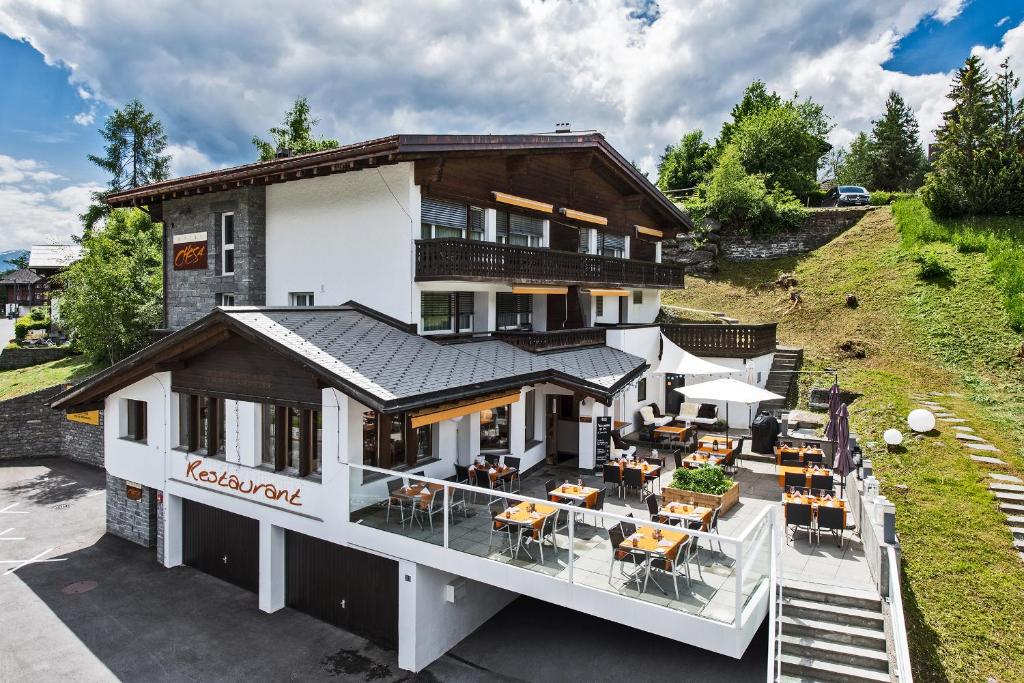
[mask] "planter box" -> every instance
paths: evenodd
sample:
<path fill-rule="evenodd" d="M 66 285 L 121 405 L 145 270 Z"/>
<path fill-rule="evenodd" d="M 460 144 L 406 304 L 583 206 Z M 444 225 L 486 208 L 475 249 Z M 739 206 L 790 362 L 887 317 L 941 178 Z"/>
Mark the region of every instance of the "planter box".
<path fill-rule="evenodd" d="M 664 486 L 662 492 L 665 502 L 673 502 L 688 503 L 715 508 L 720 507 L 720 513 L 724 513 L 739 502 L 739 484 L 734 482 L 733 486 L 722 496 L 696 492 Z"/>

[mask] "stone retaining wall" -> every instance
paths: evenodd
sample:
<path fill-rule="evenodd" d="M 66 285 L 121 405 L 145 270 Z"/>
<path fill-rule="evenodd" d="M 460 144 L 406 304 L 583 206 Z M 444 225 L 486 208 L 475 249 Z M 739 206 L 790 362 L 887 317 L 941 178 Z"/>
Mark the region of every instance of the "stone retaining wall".
<path fill-rule="evenodd" d="M 0 402 L 0 461 L 27 458 L 62 457 L 103 468 L 103 414 L 100 412 L 100 426 L 69 421 L 64 412 L 52 409 L 46 403 L 59 391 L 59 387 L 50 387 L 33 393 Z"/>
<path fill-rule="evenodd" d="M 130 500 L 127 495 L 127 481 L 107 473 L 106 500 L 106 526 L 107 532 L 146 547 L 152 547 L 157 543 L 158 515 L 156 497 L 157 490 L 143 486 L 141 500 Z"/>
<path fill-rule="evenodd" d="M 28 348 L 5 348 L 0 354 L 0 370 L 18 369 L 42 363 L 61 359 L 72 354 L 68 347 L 48 347 Z"/>

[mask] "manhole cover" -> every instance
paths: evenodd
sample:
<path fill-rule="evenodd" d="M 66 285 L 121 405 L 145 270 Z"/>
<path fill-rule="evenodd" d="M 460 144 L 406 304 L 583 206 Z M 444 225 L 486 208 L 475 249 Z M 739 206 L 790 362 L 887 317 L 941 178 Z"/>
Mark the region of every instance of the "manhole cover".
<path fill-rule="evenodd" d="M 70 507 L 70 503 L 61 503 L 56 505 L 55 506 L 54 504 L 53 509 L 57 510 L 61 510 L 66 509 Z"/>
<path fill-rule="evenodd" d="M 86 580 L 72 583 L 62 589 L 62 593 L 66 595 L 74 595 L 87 592 L 93 589 L 98 585 L 96 581 Z"/>

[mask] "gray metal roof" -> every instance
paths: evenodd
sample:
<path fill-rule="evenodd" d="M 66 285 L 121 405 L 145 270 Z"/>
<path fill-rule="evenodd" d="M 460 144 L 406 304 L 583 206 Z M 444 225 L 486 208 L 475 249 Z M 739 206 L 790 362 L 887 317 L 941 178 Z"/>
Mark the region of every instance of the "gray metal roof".
<path fill-rule="evenodd" d="M 617 384 L 627 375 L 644 365 L 643 359 L 615 348 L 604 346 L 597 346 L 540 355 L 528 352 L 505 342 L 496 340 L 488 340 L 457 345 L 459 349 L 483 359 L 495 365 L 508 368 L 517 374 L 547 370 L 553 370 L 593 385 L 609 389 Z"/>
<path fill-rule="evenodd" d="M 84 253 L 81 245 L 73 244 L 57 244 L 55 245 L 32 245 L 28 262 L 30 268 L 63 268 L 80 259 Z"/>

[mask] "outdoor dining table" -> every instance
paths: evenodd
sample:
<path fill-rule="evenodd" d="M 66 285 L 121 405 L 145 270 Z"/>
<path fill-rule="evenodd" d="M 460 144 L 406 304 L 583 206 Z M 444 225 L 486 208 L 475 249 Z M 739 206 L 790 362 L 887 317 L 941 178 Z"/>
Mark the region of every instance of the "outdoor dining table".
<path fill-rule="evenodd" d="M 516 468 L 505 465 L 480 465 L 474 464 L 469 469 L 476 477 L 476 473 L 487 472 L 492 482 L 502 479 L 509 479 L 513 477 L 518 470 Z"/>
<path fill-rule="evenodd" d="M 531 559 L 534 559 L 527 549 L 523 547 L 524 536 L 523 531 L 528 529 L 530 538 L 538 538 L 539 534 L 543 527 L 545 520 L 558 512 L 559 508 L 541 503 L 531 503 L 525 501 L 509 508 L 494 517 L 495 522 L 512 525 L 517 528 L 517 540 L 515 546 L 510 548 L 510 553 L 513 558 L 517 557 L 520 549 L 524 550 Z M 538 540 L 543 543 L 543 538 Z"/>
<path fill-rule="evenodd" d="M 690 521 L 701 521 L 705 529 L 709 523 L 713 512 L 712 508 L 704 506 L 698 506 L 686 503 L 671 502 L 660 507 L 658 513 L 662 517 L 670 519 L 677 519 L 684 523 Z"/>
<path fill-rule="evenodd" d="M 807 455 L 820 455 L 824 458 L 824 451 L 816 447 L 778 446 L 774 448 L 777 464 L 781 465 L 784 460 L 797 460 L 804 461 Z"/>
<path fill-rule="evenodd" d="M 845 527 L 847 510 L 844 499 L 833 497 L 829 501 L 826 497 L 822 497 L 785 492 L 783 496 L 783 504 L 794 503 L 810 504 L 812 508 L 812 516 L 817 517 L 818 508 L 823 506 L 839 508 L 843 510 L 843 522 Z"/>
<path fill-rule="evenodd" d="M 651 561 L 653 557 L 669 557 L 676 558 L 679 545 L 688 538 L 688 534 L 681 531 L 657 530 L 651 527 L 639 526 L 633 534 L 623 540 L 618 548 L 622 550 L 638 552 L 645 554 L 644 573 L 644 586 L 648 580 L 652 580 L 662 593 L 667 595 L 666 591 L 655 579 L 651 579 Z M 656 531 L 660 531 L 660 539 L 655 536 Z"/>
<path fill-rule="evenodd" d="M 550 491 L 549 499 L 554 502 L 558 502 L 567 499 L 574 502 L 585 501 L 586 508 L 593 508 L 596 504 L 599 491 L 597 488 L 565 483 Z"/>
<path fill-rule="evenodd" d="M 804 467 L 778 466 L 778 482 L 781 487 L 786 487 L 785 478 L 786 473 L 802 473 L 805 475 L 807 488 L 811 487 L 811 475 L 831 476 L 833 471 L 823 468 L 816 469 L 812 467 Z"/>
<path fill-rule="evenodd" d="M 718 453 L 714 453 L 702 451 L 697 451 L 682 459 L 682 466 L 688 468 L 697 468 L 709 465 L 716 465 L 721 463 L 726 457 L 726 453 L 722 452 Z"/>
<path fill-rule="evenodd" d="M 653 433 L 656 440 L 659 438 L 665 439 L 665 445 L 671 449 L 673 442 L 681 444 L 686 439 L 688 434 L 692 427 L 682 427 L 670 425 L 664 425 L 654 429 Z"/>
<path fill-rule="evenodd" d="M 430 501 L 432 496 L 435 492 L 443 490 L 443 485 L 430 483 L 416 483 L 406 486 L 404 486 L 391 494 L 392 496 L 400 501 L 401 515 L 400 522 L 403 526 L 406 521 L 410 521 L 414 516 L 415 506 L 425 510 L 429 508 Z M 407 501 L 410 506 L 410 515 L 407 519 L 404 512 L 404 505 Z M 422 520 L 420 524 L 422 528 Z"/>
<path fill-rule="evenodd" d="M 700 437 L 697 441 L 699 449 L 710 450 L 731 450 L 736 444 L 736 439 L 728 438 L 723 435 L 713 435 L 707 434 Z M 718 447 L 715 449 L 716 443 Z"/>

